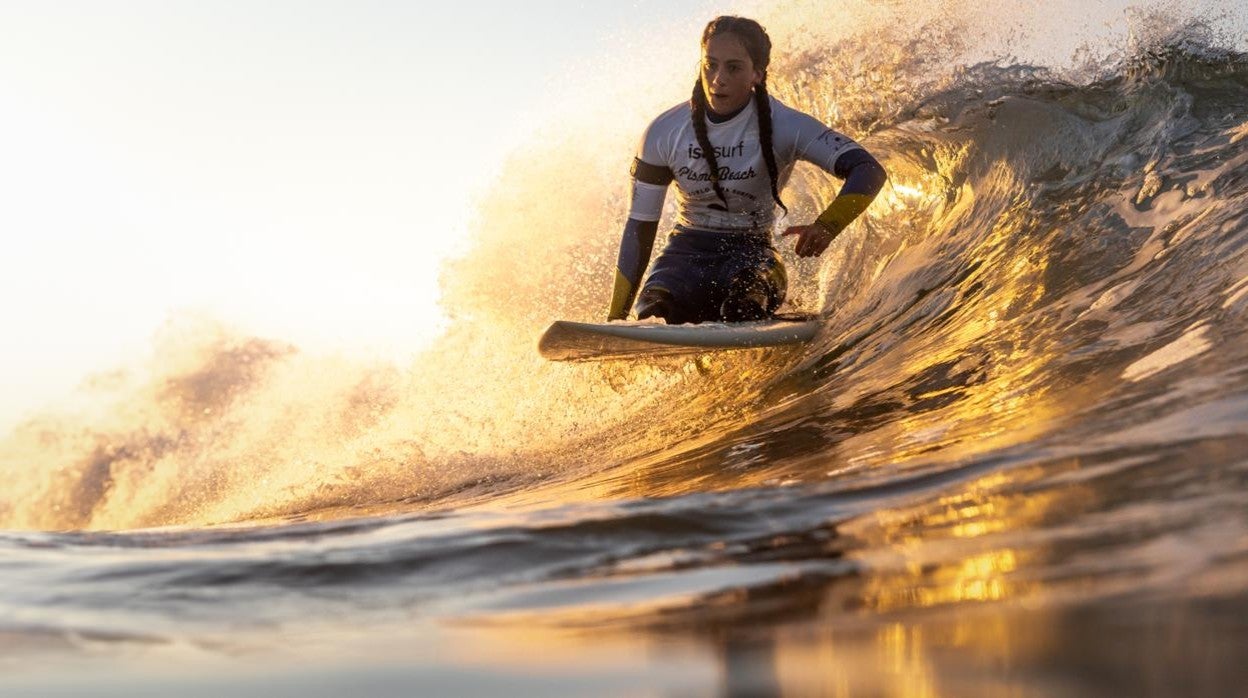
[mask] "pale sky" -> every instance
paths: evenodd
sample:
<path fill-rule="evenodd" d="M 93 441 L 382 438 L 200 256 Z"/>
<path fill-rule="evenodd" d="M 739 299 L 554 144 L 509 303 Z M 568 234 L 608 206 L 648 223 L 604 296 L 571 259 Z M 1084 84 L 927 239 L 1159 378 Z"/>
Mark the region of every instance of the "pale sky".
<path fill-rule="evenodd" d="M 140 1 L 0 2 L 0 315 L 4 320 L 0 432 L 29 410 L 68 392 L 86 375 L 141 356 L 170 312 L 206 312 L 246 331 L 328 351 L 412 352 L 439 330 L 437 277 L 439 261 L 463 246 L 472 195 L 490 183 L 502 156 L 540 120 L 552 118 L 541 108 L 569 72 L 614 64 L 610 49 L 662 24 L 704 20 L 712 3 L 692 0 L 485 2 Z"/>
<path fill-rule="evenodd" d="M 539 124 L 557 124 L 577 102 L 644 102 L 636 88 L 655 74 L 670 75 L 684 87 L 696 64 L 698 31 L 712 15 L 771 5 L 740 0 L 571 0 L 406 2 L 377 0 L 0 0 L 0 347 L 0 435 L 27 413 L 68 394 L 89 374 L 143 359 L 158 328 L 173 314 L 204 313 L 247 333 L 295 343 L 305 350 L 410 356 L 441 331 L 437 278 L 441 260 L 465 247 L 474 197 L 493 184 L 500 161 Z M 1085 44 L 1113 48 L 1095 32 L 1123 38 L 1136 0 L 1061 3 L 1060 11 L 1019 0 L 1007 3 L 1007 31 L 1000 30 L 1002 8 L 953 5 L 959 16 L 1024 59 L 1062 60 Z M 787 12 L 799 23 L 829 16 L 823 4 L 794 0 Z M 1240 17 L 1228 24 L 1241 28 L 1247 20 L 1218 0 L 1194 0 L 1190 5 Z M 1085 20 L 1068 31 L 1057 30 L 1074 12 Z M 1018 44 L 1020 26 L 1033 36 Z"/>

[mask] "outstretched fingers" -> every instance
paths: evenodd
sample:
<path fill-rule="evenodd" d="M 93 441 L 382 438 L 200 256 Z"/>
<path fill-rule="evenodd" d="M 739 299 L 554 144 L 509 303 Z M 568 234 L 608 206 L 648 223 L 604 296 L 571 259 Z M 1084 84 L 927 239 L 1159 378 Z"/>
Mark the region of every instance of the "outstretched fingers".
<path fill-rule="evenodd" d="M 803 256 L 804 244 L 807 238 L 806 234 L 808 226 L 791 226 L 781 233 L 782 237 L 795 235 L 799 237 L 793 249 L 798 256 Z"/>
<path fill-rule="evenodd" d="M 796 235 L 798 238 L 794 248 L 795 253 L 800 257 L 810 256 L 819 254 L 822 250 L 816 250 L 816 231 L 813 226 L 808 225 L 806 226 L 796 226 L 790 227 L 781 233 L 782 236 L 787 236 Z"/>

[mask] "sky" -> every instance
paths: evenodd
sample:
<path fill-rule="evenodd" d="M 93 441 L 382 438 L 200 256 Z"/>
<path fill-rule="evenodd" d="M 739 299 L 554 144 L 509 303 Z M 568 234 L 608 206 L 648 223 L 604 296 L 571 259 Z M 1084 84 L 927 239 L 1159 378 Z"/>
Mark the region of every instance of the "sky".
<path fill-rule="evenodd" d="M 459 2 L 192 1 L 24 2 L 0 0 L 0 308 L 4 360 L 0 366 L 0 433 L 27 412 L 71 391 L 86 375 L 142 357 L 160 326 L 176 314 L 204 314 L 247 333 L 283 339 L 312 350 L 391 354 L 418 350 L 446 325 L 437 306 L 439 264 L 465 248 L 473 198 L 492 183 L 505 153 L 551 113 L 544 106 L 573 73 L 592 83 L 596 69 L 619 63 L 611 47 L 632 46 L 650 27 L 704 21 L 714 3 L 690 0 Z"/>
<path fill-rule="evenodd" d="M 745 0 L 0 0 L 0 437 L 24 415 L 68 394 L 91 374 L 141 360 L 170 317 L 208 316 L 240 332 L 294 343 L 306 351 L 346 352 L 400 359 L 424 348 L 447 324 L 438 307 L 440 263 L 467 248 L 474 199 L 493 186 L 506 153 L 523 144 L 537 126 L 572 120 L 568 108 L 607 101 L 645 102 L 639 87 L 657 73 L 686 79 L 697 61 L 695 38 L 708 17 L 753 6 Z M 1010 50 L 1041 61 L 1068 59 L 1079 45 L 1114 46 L 1119 39 L 1097 40 L 1094 32 L 1124 37 L 1134 0 L 1066 4 L 1040 12 L 1034 2 L 1009 2 L 1004 9 L 972 5 L 957 16 L 974 19 Z M 1244 9 L 1217 0 L 1193 1 L 1216 17 L 1238 12 L 1230 26 L 1242 29 Z M 793 1 L 798 18 L 827 16 L 820 3 Z M 1067 23 L 1076 4 L 1083 21 L 1058 33 L 1051 25 Z M 1019 30 L 1033 37 L 1015 47 Z"/>

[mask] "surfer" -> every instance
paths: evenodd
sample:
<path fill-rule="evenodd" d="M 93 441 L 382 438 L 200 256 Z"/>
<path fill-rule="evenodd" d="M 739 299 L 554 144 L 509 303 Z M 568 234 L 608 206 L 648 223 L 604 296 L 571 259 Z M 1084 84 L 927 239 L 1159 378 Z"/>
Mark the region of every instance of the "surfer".
<path fill-rule="evenodd" d="M 887 179 L 883 167 L 857 143 L 768 95 L 766 79 L 772 44 L 763 27 L 751 19 L 723 15 L 708 23 L 701 38 L 702 60 L 691 99 L 660 114 L 647 128 L 632 167 L 632 203 L 621 241 L 615 284 L 608 320 L 626 319 L 635 295 L 637 318 L 659 317 L 669 324 L 758 320 L 772 315 L 786 297 L 786 270 L 770 238 L 777 205 L 788 214 L 780 195 L 797 159 L 809 162 L 846 181 L 839 194 L 812 224 L 788 227 L 781 235 L 796 238 L 795 251 L 799 257 L 819 256 L 849 223 L 867 208 Z M 677 221 L 640 294 L 636 293 L 652 250 L 668 185 L 675 182 L 677 190 Z"/>

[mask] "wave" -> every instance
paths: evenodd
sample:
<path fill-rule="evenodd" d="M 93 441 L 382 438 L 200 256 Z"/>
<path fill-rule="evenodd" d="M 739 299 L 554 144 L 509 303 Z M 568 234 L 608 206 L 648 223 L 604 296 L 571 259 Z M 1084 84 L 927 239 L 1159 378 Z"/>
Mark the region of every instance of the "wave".
<path fill-rule="evenodd" d="M 553 318 L 595 319 L 601 314 L 625 207 L 622 176 L 646 111 L 615 126 L 562 123 L 511 157 L 495 191 L 481 203 L 474 248 L 445 269 L 443 284 L 455 329 L 408 365 L 358 363 L 306 355 L 283 342 L 237 335 L 205 318 L 177 319 L 162 331 L 149 361 L 86 382 L 78 404 L 32 418 L 0 442 L 1 527 L 11 529 L 111 529 L 385 515 L 442 508 L 685 494 L 799 483 L 857 487 L 1004 458 L 1101 453 L 1244 435 L 1244 333 L 1247 302 L 1248 59 L 1210 18 L 1140 13 L 1127 41 L 1081 49 L 1073 66 L 1039 66 L 1000 51 L 979 59 L 981 31 L 938 3 L 913 25 L 897 25 L 883 42 L 850 22 L 840 35 L 800 39 L 796 27 L 816 10 L 775 9 L 766 24 L 796 47 L 777 60 L 772 92 L 866 143 L 888 168 L 892 182 L 866 216 L 817 262 L 793 261 L 793 305 L 821 312 L 826 327 L 808 351 L 772 350 L 634 365 L 574 366 L 542 364 L 532 341 Z M 793 220 L 808 220 L 839 184 L 820 171 L 799 168 L 785 196 Z M 856 17 L 861 26 L 899 9 L 882 4 Z"/>

